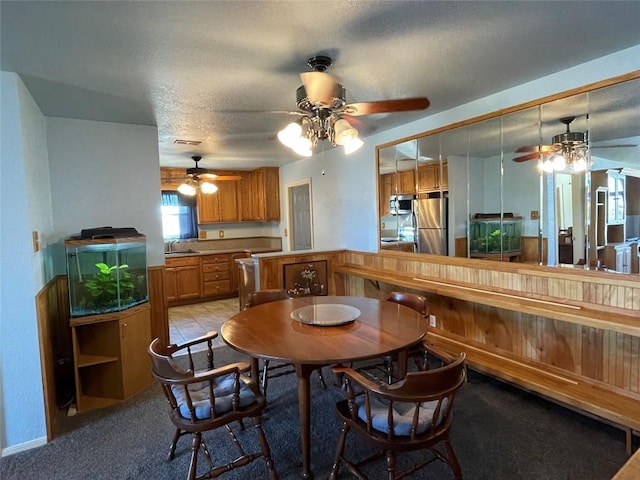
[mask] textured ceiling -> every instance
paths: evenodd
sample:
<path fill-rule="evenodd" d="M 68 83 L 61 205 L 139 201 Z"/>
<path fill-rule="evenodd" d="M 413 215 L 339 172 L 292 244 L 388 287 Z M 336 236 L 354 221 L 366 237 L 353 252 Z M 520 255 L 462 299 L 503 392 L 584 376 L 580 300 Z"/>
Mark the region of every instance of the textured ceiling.
<path fill-rule="evenodd" d="M 203 155 L 202 166 L 217 168 L 247 168 L 257 165 L 281 165 L 299 158 L 277 142 L 274 134 L 293 118 L 288 114 L 268 112 L 295 110 L 295 93 L 310 56 L 328 53 L 335 61 L 329 72 L 338 77 L 346 89 L 348 103 L 425 96 L 432 102 L 429 111 L 361 116 L 367 132 L 377 132 L 459 105 L 640 43 L 640 2 L 580 2 L 506 1 L 502 2 L 354 1 L 164 1 L 124 2 L 0 1 L 1 69 L 19 73 L 45 115 L 158 126 L 161 166 L 190 166 L 190 154 Z M 174 146 L 174 139 L 201 140 L 199 147 Z"/>

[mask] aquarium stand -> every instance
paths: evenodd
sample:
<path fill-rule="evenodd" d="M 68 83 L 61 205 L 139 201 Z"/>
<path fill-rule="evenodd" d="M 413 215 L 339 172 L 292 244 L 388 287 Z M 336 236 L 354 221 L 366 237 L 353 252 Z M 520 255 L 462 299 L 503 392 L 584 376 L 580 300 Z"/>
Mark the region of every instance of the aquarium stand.
<path fill-rule="evenodd" d="M 151 341 L 150 322 L 150 305 L 145 303 L 123 311 L 105 314 L 70 318 L 73 345 L 77 411 L 81 412 L 116 404 L 131 397 L 151 384 L 152 378 L 147 353 L 147 348 Z"/>

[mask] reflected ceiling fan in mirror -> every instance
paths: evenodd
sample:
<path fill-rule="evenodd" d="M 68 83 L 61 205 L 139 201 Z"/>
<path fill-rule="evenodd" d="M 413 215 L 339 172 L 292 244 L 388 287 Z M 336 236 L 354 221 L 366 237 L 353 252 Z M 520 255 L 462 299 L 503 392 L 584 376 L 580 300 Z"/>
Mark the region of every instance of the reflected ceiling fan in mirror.
<path fill-rule="evenodd" d="M 182 182 L 177 189 L 181 194 L 189 196 L 195 196 L 198 191 L 204 194 L 211 194 L 217 192 L 218 188 L 211 180 L 217 181 L 240 180 L 241 176 L 231 175 L 218 175 L 205 168 L 199 167 L 198 163 L 203 157 L 194 155 L 190 158 L 195 162 L 195 167 L 186 169 L 186 177 L 181 178 Z"/>
<path fill-rule="evenodd" d="M 561 117 L 559 121 L 566 126 L 566 131 L 552 137 L 552 145 L 523 146 L 516 149 L 516 153 L 522 153 L 531 152 L 524 155 L 514 158 L 513 161 L 518 162 L 540 159 L 542 160 L 541 169 L 546 172 L 561 171 L 572 173 L 579 173 L 585 171 L 589 165 L 589 149 L 606 148 L 635 147 L 627 144 L 621 145 L 589 146 L 588 136 L 586 132 L 572 132 L 570 128 L 571 123 L 575 120 L 576 116 Z"/>
<path fill-rule="evenodd" d="M 298 120 L 291 123 L 278 133 L 278 139 L 286 146 L 301 156 L 311 156 L 313 151 L 321 140 L 328 140 L 334 145 L 343 145 L 346 154 L 352 153 L 361 147 L 363 143 L 359 136 L 358 128 L 361 123 L 354 117 L 374 114 L 421 110 L 428 108 L 430 101 L 424 97 L 356 103 L 347 104 L 346 99 L 346 90 L 335 77 L 326 72 L 327 68 L 332 65 L 332 58 L 321 55 L 307 59 L 312 71 L 300 74 L 302 85 L 296 91 L 298 111 L 287 112 L 301 116 Z"/>

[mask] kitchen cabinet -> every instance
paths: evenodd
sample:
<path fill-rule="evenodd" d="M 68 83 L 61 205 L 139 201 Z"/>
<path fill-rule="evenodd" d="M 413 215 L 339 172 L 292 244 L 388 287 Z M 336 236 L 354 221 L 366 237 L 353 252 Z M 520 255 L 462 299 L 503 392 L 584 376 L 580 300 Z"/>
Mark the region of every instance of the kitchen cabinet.
<path fill-rule="evenodd" d="M 448 166 L 446 161 L 442 163 L 442 171 L 441 171 L 439 162 L 432 162 L 424 164 L 420 164 L 417 169 L 418 173 L 418 193 L 437 191 L 441 190 L 446 191 L 448 190 Z"/>
<path fill-rule="evenodd" d="M 390 196 L 394 194 L 394 184 L 395 174 L 391 173 L 392 174 L 386 174 L 380 175 L 379 180 L 379 194 L 380 216 L 390 215 Z"/>
<path fill-rule="evenodd" d="M 169 258 L 165 258 L 165 294 L 168 301 L 183 300 L 197 298 L 201 296 L 200 259 L 196 256 L 191 257 Z"/>
<path fill-rule="evenodd" d="M 607 269 L 614 270 L 621 273 L 631 273 L 631 267 L 632 263 L 631 258 L 632 249 L 630 244 L 620 244 L 606 245 L 602 251 L 602 262 Z"/>
<path fill-rule="evenodd" d="M 231 294 L 230 265 L 230 254 L 217 254 L 215 255 L 205 255 L 201 257 L 202 267 L 201 271 L 202 279 L 202 296 L 205 297 L 214 295 Z"/>
<path fill-rule="evenodd" d="M 243 177 L 240 181 L 239 207 L 240 221 L 253 221 L 260 222 L 280 221 L 279 178 L 279 169 L 276 167 L 264 167 L 253 171 Z"/>
<path fill-rule="evenodd" d="M 71 317 L 72 338 L 76 392 L 76 402 L 78 411 L 86 411 L 111 405 L 130 398 L 151 384 L 152 378 L 148 363 L 147 347 L 151 341 L 150 305 L 146 303 L 120 312 L 82 317 Z"/>
<path fill-rule="evenodd" d="M 409 195 L 416 195 L 415 169 L 408 170 L 402 171 L 396 173 L 397 178 L 396 178 L 398 186 L 398 194 Z"/>
<path fill-rule="evenodd" d="M 212 194 L 205 194 L 199 191 L 197 192 L 198 223 L 203 224 L 209 223 L 236 222 L 240 220 L 238 205 L 238 192 L 237 181 L 220 181 L 215 183 L 218 187 L 218 191 Z"/>

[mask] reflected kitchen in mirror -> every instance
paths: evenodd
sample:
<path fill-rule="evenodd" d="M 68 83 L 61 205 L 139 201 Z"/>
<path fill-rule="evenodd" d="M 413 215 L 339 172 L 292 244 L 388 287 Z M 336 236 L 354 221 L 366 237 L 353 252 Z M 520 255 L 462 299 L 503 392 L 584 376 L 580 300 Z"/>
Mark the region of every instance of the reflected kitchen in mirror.
<path fill-rule="evenodd" d="M 562 265 L 638 275 L 640 221 L 640 72 L 549 97 L 420 135 L 378 148 L 380 219 L 380 249 L 548 265 Z M 406 206 L 413 197 L 412 209 L 393 209 L 394 201 Z"/>

